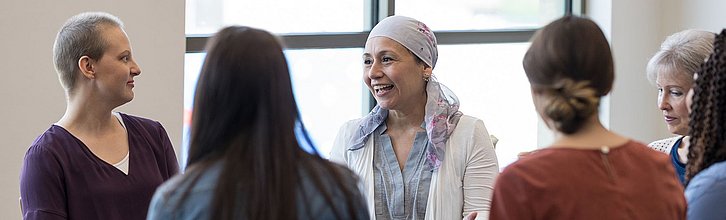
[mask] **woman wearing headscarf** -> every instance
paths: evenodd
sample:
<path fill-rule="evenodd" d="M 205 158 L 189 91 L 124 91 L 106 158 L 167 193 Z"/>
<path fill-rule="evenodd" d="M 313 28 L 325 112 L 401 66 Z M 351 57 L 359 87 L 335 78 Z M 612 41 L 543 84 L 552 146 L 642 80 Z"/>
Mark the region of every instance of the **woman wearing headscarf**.
<path fill-rule="evenodd" d="M 367 116 L 348 122 L 342 126 L 335 141 L 331 155 L 332 160 L 346 165 L 361 177 L 363 190 L 372 219 L 452 219 L 471 218 L 477 215 L 487 218 L 493 182 L 498 173 L 498 164 L 493 146 L 483 122 L 476 118 L 462 114 L 459 110 L 459 101 L 451 91 L 432 76 L 438 57 L 436 38 L 431 30 L 423 23 L 412 18 L 401 16 L 392 16 L 383 20 L 371 30 L 366 43 L 363 58 L 363 80 L 378 103 Z"/>

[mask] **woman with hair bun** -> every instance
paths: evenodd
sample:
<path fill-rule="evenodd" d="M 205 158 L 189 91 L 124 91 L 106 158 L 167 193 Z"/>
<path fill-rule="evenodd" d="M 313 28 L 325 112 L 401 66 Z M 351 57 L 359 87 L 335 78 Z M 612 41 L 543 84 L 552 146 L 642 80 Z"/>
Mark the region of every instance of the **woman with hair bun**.
<path fill-rule="evenodd" d="M 601 97 L 609 93 L 614 80 L 613 61 L 608 43 L 602 32 L 594 22 L 588 19 L 574 16 L 566 16 L 549 24 L 535 34 L 532 43 L 523 60 L 524 69 L 530 82 L 533 100 L 537 112 L 556 136 L 554 143 L 549 147 L 533 152 L 507 167 L 496 180 L 489 219 L 685 219 L 686 205 L 681 186 L 666 155 L 652 150 L 642 144 L 607 130 L 599 121 L 598 108 Z"/>

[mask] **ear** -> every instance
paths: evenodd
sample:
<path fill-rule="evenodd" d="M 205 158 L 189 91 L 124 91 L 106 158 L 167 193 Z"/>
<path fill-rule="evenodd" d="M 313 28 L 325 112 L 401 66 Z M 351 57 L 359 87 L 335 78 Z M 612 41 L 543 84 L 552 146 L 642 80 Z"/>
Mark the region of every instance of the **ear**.
<path fill-rule="evenodd" d="M 95 79 L 95 67 L 94 69 L 95 60 L 91 58 L 88 56 L 83 56 L 79 59 L 78 63 L 79 69 L 82 75 L 85 77 L 89 79 Z"/>
<path fill-rule="evenodd" d="M 433 68 L 428 66 L 424 64 L 423 66 L 422 73 L 423 75 L 421 76 L 425 79 L 429 79 L 432 75 L 433 74 L 432 72 Z"/>

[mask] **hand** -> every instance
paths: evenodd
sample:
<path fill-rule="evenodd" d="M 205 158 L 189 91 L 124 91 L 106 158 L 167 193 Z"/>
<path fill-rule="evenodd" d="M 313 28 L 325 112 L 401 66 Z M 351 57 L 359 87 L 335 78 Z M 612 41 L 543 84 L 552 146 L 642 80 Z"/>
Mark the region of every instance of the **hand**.
<path fill-rule="evenodd" d="M 472 212 L 466 216 L 463 220 L 475 220 L 475 217 L 476 219 L 478 213 L 476 212 Z"/>

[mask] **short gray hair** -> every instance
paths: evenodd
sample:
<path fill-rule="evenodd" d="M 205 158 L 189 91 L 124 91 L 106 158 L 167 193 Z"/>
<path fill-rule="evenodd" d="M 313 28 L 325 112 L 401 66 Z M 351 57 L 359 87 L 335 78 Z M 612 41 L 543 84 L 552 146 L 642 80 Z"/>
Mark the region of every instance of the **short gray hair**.
<path fill-rule="evenodd" d="M 85 12 L 74 16 L 66 21 L 59 31 L 55 40 L 53 50 L 53 54 L 54 64 L 61 84 L 68 93 L 74 89 L 75 81 L 79 71 L 78 61 L 83 56 L 88 56 L 93 59 L 100 59 L 107 48 L 107 43 L 102 34 L 102 28 L 108 25 L 123 28 L 123 24 L 121 20 L 115 16 L 104 12 Z"/>
<path fill-rule="evenodd" d="M 687 74 L 691 79 L 696 71 L 697 72 L 704 60 L 709 56 L 713 49 L 713 43 L 715 39 L 715 34 L 711 32 L 698 30 L 685 30 L 669 36 L 662 44 L 659 51 L 655 53 L 648 63 L 646 69 L 647 78 L 651 83 L 655 85 L 658 76 L 658 72 L 665 71 L 681 72 Z"/>

